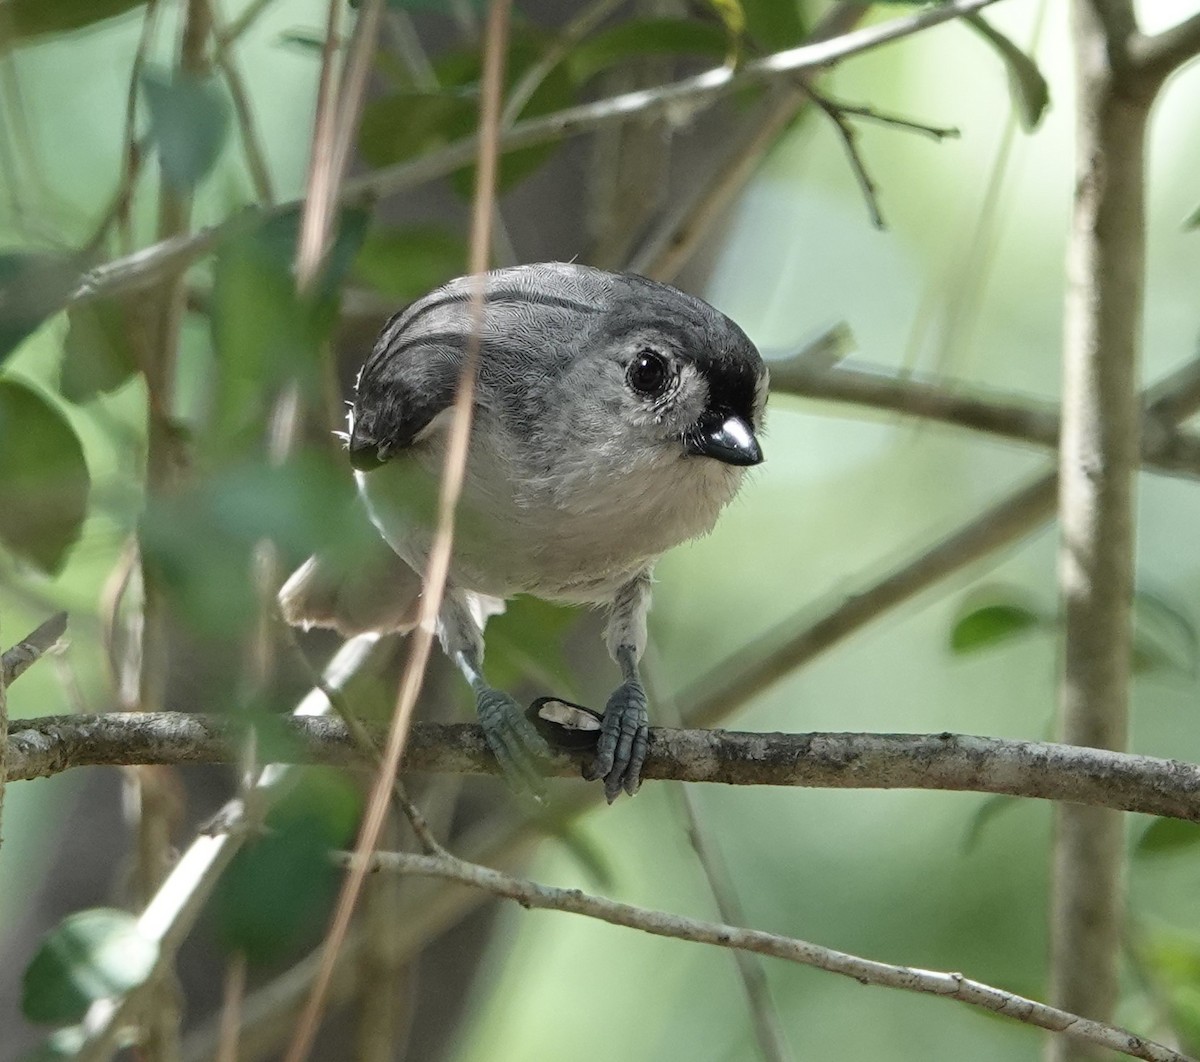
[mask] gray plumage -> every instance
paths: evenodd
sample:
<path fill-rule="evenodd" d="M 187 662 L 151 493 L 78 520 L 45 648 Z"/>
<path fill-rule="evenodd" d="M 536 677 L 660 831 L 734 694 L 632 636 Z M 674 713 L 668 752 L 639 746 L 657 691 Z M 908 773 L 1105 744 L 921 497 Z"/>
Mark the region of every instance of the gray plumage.
<path fill-rule="evenodd" d="M 645 749 L 645 701 L 635 667 L 644 647 L 651 569 L 658 556 L 681 541 L 707 533 L 740 485 L 745 467 L 762 459 L 754 435 L 761 425 L 768 376 L 754 345 L 736 325 L 702 300 L 642 277 L 609 273 L 581 265 L 550 263 L 495 270 L 483 276 L 484 308 L 471 444 L 446 597 L 438 625 L 443 645 L 474 685 L 488 738 L 507 771 L 534 786 L 541 740 L 512 701 L 482 680 L 482 624 L 495 602 L 525 592 L 548 599 L 610 606 L 607 641 L 627 680 L 609 702 L 596 765 L 611 801 L 620 789 L 636 790 Z M 388 321 L 359 376 L 349 431 L 349 452 L 368 512 L 386 542 L 410 570 L 423 570 L 434 532 L 438 481 L 445 455 L 446 427 L 466 355 L 476 278 L 459 278 L 417 301 Z M 359 595 L 341 591 L 314 560 L 289 581 L 281 596 L 290 620 L 354 630 L 365 625 L 399 627 L 412 610 L 378 592 L 379 585 L 405 585 L 405 579 L 371 577 Z"/>

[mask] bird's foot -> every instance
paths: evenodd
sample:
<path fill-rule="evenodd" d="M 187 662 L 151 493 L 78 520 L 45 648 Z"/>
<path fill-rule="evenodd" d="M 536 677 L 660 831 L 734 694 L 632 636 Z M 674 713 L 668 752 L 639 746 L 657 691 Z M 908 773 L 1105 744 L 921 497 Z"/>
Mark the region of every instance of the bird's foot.
<path fill-rule="evenodd" d="M 585 777 L 591 780 L 603 777 L 606 799 L 611 805 L 623 788 L 630 796 L 637 792 L 641 782 L 641 770 L 646 757 L 648 738 L 648 718 L 646 694 L 640 682 L 631 679 L 619 686 L 608 700 L 601 725 L 601 730 L 594 761 L 585 771 Z"/>
<path fill-rule="evenodd" d="M 513 698 L 502 692 L 488 687 L 482 687 L 476 691 L 476 709 L 485 738 L 500 766 L 505 779 L 515 791 L 531 793 L 539 802 L 545 798 L 545 787 L 542 775 L 538 768 L 538 760 L 551 754 L 550 746 L 529 721 L 524 710 Z"/>

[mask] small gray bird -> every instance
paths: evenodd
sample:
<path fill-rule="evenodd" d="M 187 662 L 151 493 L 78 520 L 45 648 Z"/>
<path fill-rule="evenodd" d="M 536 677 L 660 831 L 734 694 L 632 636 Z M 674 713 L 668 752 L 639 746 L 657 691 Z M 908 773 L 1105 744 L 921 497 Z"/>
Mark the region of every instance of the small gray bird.
<path fill-rule="evenodd" d="M 484 306 L 473 428 L 446 592 L 437 621 L 441 645 L 472 686 L 483 731 L 507 777 L 519 786 L 541 787 L 536 761 L 548 748 L 513 698 L 487 685 L 482 675 L 483 625 L 504 599 L 524 593 L 555 601 L 608 606 L 606 643 L 624 678 L 607 702 L 589 778 L 603 778 L 607 800 L 638 788 L 647 745 L 647 702 L 637 666 L 644 649 L 653 566 L 660 555 L 681 541 L 708 533 L 743 481 L 744 469 L 763 460 L 757 437 L 767 396 L 768 371 L 754 345 L 737 325 L 702 300 L 634 274 L 614 274 L 578 264 L 548 263 L 497 269 L 483 277 Z M 471 303 L 479 279 L 465 276 L 428 294 L 389 320 L 359 375 L 348 435 L 349 455 L 368 514 L 392 553 L 365 565 L 360 578 L 346 580 L 313 557 L 287 582 L 280 595 L 286 617 L 296 625 L 332 627 L 342 632 L 410 629 L 435 529 L 436 501 L 449 420 L 472 329 Z"/>

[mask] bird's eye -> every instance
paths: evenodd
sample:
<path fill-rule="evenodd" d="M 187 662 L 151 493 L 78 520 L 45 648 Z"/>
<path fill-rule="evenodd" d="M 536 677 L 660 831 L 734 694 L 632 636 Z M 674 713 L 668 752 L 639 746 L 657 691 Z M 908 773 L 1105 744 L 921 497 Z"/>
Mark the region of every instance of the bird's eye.
<path fill-rule="evenodd" d="M 665 359 L 655 351 L 647 349 L 639 352 L 631 362 L 627 371 L 627 380 L 632 389 L 642 395 L 655 396 L 663 392 L 668 381 L 668 369 Z"/>

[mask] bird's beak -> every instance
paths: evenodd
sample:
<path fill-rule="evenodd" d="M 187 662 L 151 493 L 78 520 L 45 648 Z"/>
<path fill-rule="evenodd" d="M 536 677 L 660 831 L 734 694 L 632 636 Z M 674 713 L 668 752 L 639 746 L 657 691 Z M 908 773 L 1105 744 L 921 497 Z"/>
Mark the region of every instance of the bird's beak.
<path fill-rule="evenodd" d="M 711 457 L 728 464 L 739 466 L 753 466 L 763 461 L 762 451 L 750 425 L 741 417 L 712 412 L 707 412 L 701 416 L 695 427 L 687 433 L 685 440 L 686 449 L 691 454 Z"/>

